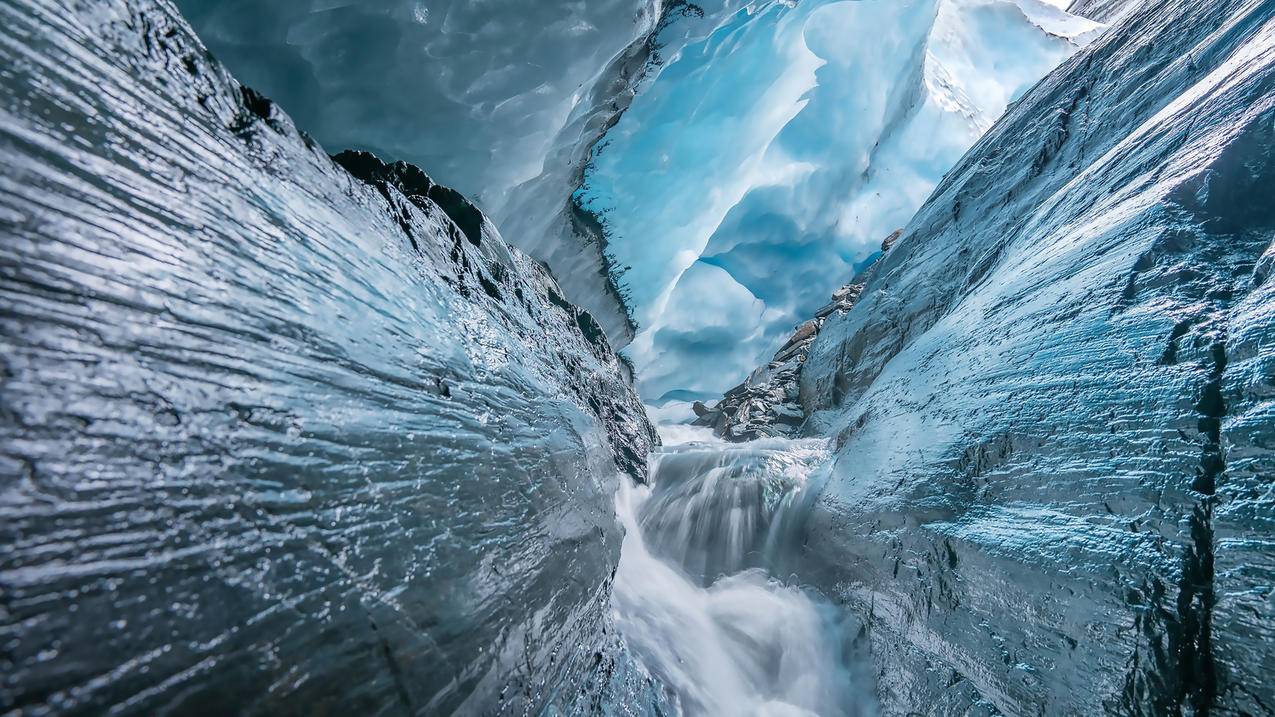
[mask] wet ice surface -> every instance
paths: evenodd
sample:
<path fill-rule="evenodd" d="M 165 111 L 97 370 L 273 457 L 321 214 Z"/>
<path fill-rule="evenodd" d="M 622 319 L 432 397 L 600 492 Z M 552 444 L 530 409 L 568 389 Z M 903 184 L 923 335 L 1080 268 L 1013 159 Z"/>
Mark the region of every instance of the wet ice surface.
<path fill-rule="evenodd" d="M 776 579 L 799 544 L 800 524 L 827 454 L 823 441 L 760 441 L 744 446 L 692 443 L 664 448 L 653 455 L 650 487 L 622 484 L 615 505 L 626 532 L 612 598 L 618 627 L 636 656 L 667 686 L 674 707 L 688 715 L 854 715 L 871 713 L 874 695 L 859 682 L 850 663 L 850 641 L 856 632 L 841 612 L 811 592 Z"/>
<path fill-rule="evenodd" d="M 661 4 L 655 0 L 484 0 L 374 0 L 369 2 L 177 0 L 176 4 L 212 50 L 237 78 L 272 97 L 303 127 L 329 148 L 358 148 L 427 168 L 438 180 L 470 196 L 488 213 L 499 214 L 512 188 L 539 175 L 566 125 L 594 110 L 590 89 L 605 78 L 609 63 L 655 27 Z"/>
<path fill-rule="evenodd" d="M 535 262 L 510 250 L 487 221 L 467 236 L 437 204 L 385 184 L 367 185 L 336 165 L 269 100 L 240 88 L 210 57 L 167 3 L 19 0 L 0 4 L 0 495 L 0 711 L 130 714 L 332 712 L 377 714 L 524 711 L 621 694 L 640 704 L 626 659 L 608 634 L 609 582 L 621 545 L 612 500 L 621 470 L 640 472 L 653 435 L 615 357 Z"/>
<path fill-rule="evenodd" d="M 700 0 L 693 4 L 647 0 L 374 0 L 367 2 L 176 0 L 182 10 L 214 52 L 238 78 L 275 99 L 327 147 L 370 149 L 383 157 L 414 162 L 473 199 L 495 220 L 510 241 L 550 265 L 569 299 L 592 312 L 617 347 L 632 339 L 632 326 L 608 278 L 600 238 L 571 211 L 569 201 L 594 143 L 627 107 L 653 64 L 716 27 L 720 17 L 756 0 Z"/>
<path fill-rule="evenodd" d="M 11 0 L 0 6 L 0 526 L 0 709 L 34 713 L 527 712 L 551 705 L 566 713 L 847 714 L 881 696 L 887 713 L 1032 714 L 1271 712 L 1275 630 L 1272 492 L 1275 391 L 1273 204 L 1275 22 L 1269 0 L 1132 3 L 1124 24 L 1025 95 L 939 186 L 883 263 L 855 309 L 829 317 L 802 373 L 801 402 L 830 445 L 803 443 L 681 446 L 657 455 L 653 488 L 617 488 L 616 473 L 639 465 L 653 437 L 613 355 L 534 263 L 508 250 L 490 225 L 468 238 L 436 204 L 346 175 L 273 104 L 231 82 L 163 3 Z M 714 296 L 703 317 L 733 319 L 731 296 Z M 858 679 L 855 652 L 868 645 L 875 681 Z M 883 4 L 810 2 L 797 6 L 860 12 Z M 1049 14 L 1018 0 L 986 8 Z M 830 609 L 807 582 L 864 620 Z M 680 426 L 664 430 L 670 442 L 696 434 Z"/>
<path fill-rule="evenodd" d="M 1275 668 L 1275 522 L 1275 283 L 1269 278 L 1275 247 L 1275 14 L 1269 1 L 1161 2 L 1134 4 L 1121 23 L 1029 91 L 947 176 L 888 252 L 854 308 L 827 319 L 802 371 L 801 394 L 813 430 L 836 437 L 833 471 L 809 519 L 806 576 L 865 616 L 887 711 L 974 714 L 1272 714 Z"/>
<path fill-rule="evenodd" d="M 785 330 L 848 279 L 887 234 L 901 226 L 956 159 L 1025 88 L 1098 33 L 1099 25 L 1037 0 L 702 0 L 692 3 L 645 0 L 379 0 L 364 2 L 177 0 L 206 41 L 241 79 L 275 99 L 326 146 L 370 149 L 385 157 L 416 162 L 475 199 L 514 243 L 551 266 L 569 299 L 591 311 L 618 347 L 635 336 L 626 307 L 648 331 L 635 351 L 652 399 L 674 389 L 721 390 L 738 381 Z M 584 180 L 579 200 L 606 215 L 607 234 L 568 200 Z M 714 375 L 699 371 L 709 353 L 725 369 Z"/>

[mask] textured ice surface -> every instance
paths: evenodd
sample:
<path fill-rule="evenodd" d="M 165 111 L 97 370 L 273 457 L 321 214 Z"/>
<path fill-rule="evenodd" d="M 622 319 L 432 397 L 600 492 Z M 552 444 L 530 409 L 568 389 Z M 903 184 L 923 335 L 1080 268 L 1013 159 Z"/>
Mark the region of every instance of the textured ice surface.
<path fill-rule="evenodd" d="M 1115 22 L 1122 18 L 1124 14 L 1133 10 L 1140 4 L 1142 0 L 1074 0 L 1067 6 L 1068 12 L 1105 23 Z"/>
<path fill-rule="evenodd" d="M 604 631 L 621 536 L 612 506 L 621 469 L 639 477 L 653 434 L 596 324 L 563 300 L 540 266 L 509 248 L 472 206 L 404 171 L 396 182 L 360 181 L 339 167 L 270 101 L 237 85 L 207 54 L 167 2 L 11 0 L 0 7 L 0 467 L 0 712 L 23 714 L 525 713 L 552 701 L 591 714 L 596 700 L 642 705 L 645 679 Z"/>
<path fill-rule="evenodd" d="M 836 437 L 833 473 L 810 521 L 806 573 L 866 616 L 886 712 L 976 714 L 1271 714 L 1275 707 L 1275 497 L 1275 279 L 1275 3 L 1253 0 L 1143 2 L 1101 38 L 1027 93 L 948 175 L 886 256 L 853 310 L 828 318 L 802 374 L 802 399 L 815 427 Z"/>
<path fill-rule="evenodd" d="M 572 221 L 568 200 L 591 145 L 631 97 L 632 87 L 651 55 L 648 39 L 664 9 L 659 0 L 518 0 L 381 0 L 335 3 L 312 0 L 176 0 L 204 40 L 241 80 L 273 97 L 305 128 L 330 149 L 357 148 L 427 167 L 443 182 L 473 197 L 513 241 L 552 267 L 568 297 L 593 312 L 612 338 L 625 343 L 632 335 L 628 320 L 607 277 L 600 247 L 587 230 Z"/>
<path fill-rule="evenodd" d="M 579 198 L 602 217 L 642 332 L 632 348 L 644 396 L 655 401 L 671 391 L 719 392 L 738 382 L 868 259 L 884 237 L 905 223 L 942 176 L 1015 97 L 1100 31 L 1100 26 L 1037 0 L 809 0 L 798 3 L 756 3 L 730 15 L 713 34 L 670 57 L 596 149 Z"/>

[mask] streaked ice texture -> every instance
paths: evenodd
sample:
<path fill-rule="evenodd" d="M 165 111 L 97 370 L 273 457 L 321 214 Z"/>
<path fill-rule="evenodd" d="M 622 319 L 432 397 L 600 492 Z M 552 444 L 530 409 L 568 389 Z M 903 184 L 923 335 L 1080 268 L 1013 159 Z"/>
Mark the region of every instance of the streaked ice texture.
<path fill-rule="evenodd" d="M 1125 14 L 1135 9 L 1141 4 L 1143 0 L 1073 0 L 1067 8 L 1071 13 L 1106 23 L 1118 22 Z"/>
<path fill-rule="evenodd" d="M 827 456 L 822 440 L 757 442 L 746 446 L 694 443 L 671 447 L 653 455 L 649 487 L 625 482 L 617 497 L 617 512 L 626 530 L 613 596 L 617 625 L 633 651 L 665 685 L 673 709 L 688 715 L 818 715 L 829 717 L 873 714 L 875 697 L 853 668 L 853 641 L 859 626 L 815 595 L 771 577 L 786 557 L 799 547 L 800 521 L 817 486 L 817 475 Z"/>
<path fill-rule="evenodd" d="M 1275 1 L 1081 0 L 1072 7 L 1115 24 L 1109 31 L 1037 0 L 891 0 L 705 3 L 583 2 L 187 2 L 209 34 L 266 89 L 301 87 L 287 105 L 345 144 L 417 160 L 499 208 L 501 225 L 570 283 L 563 287 L 469 204 L 402 166 L 345 172 L 273 102 L 230 79 L 165 0 L 8 0 L 0 5 L 0 673 L 0 711 L 18 714 L 860 714 L 1133 714 L 1273 714 L 1275 650 Z M 852 305 L 829 312 L 799 373 L 804 440 L 687 444 L 654 453 L 647 487 L 637 487 L 656 436 L 605 335 L 627 336 L 590 215 L 568 197 L 593 150 L 582 201 L 601 214 L 646 332 L 634 343 L 647 397 L 686 397 L 732 385 L 829 296 L 894 228 L 905 228 Z M 699 437 L 694 427 L 664 426 L 669 442 Z"/>
<path fill-rule="evenodd" d="M 591 311 L 618 346 L 632 338 L 632 328 L 607 273 L 600 246 L 587 227 L 574 222 L 568 199 L 594 141 L 626 106 L 653 50 L 649 41 L 665 9 L 661 0 L 380 0 L 335 3 L 310 0 L 176 0 L 204 40 L 241 80 L 270 96 L 330 150 L 359 149 L 426 167 L 442 182 L 474 198 L 511 241 L 552 267 L 567 298 Z"/>
<path fill-rule="evenodd" d="M 884 711 L 893 714 L 1273 714 L 1275 700 L 1275 348 L 1275 3 L 1256 0 L 1134 2 L 1116 26 L 1025 94 L 950 172 L 881 261 L 854 308 L 827 318 L 800 377 L 807 431 L 835 436 L 832 472 L 809 518 L 803 576 L 865 617 Z"/>
<path fill-rule="evenodd" d="M 753 3 L 726 16 L 714 33 L 671 56 L 596 149 L 578 198 L 601 217 L 641 332 L 631 348 L 646 399 L 721 391 L 738 382 L 871 257 L 883 238 L 905 224 L 947 170 L 1020 93 L 1102 30 L 1099 25 L 1037 0 L 808 0 L 798 3 Z"/>
<path fill-rule="evenodd" d="M 0 708 L 5 714 L 316 714 L 535 713 L 550 705 L 582 715 L 605 703 L 658 707 L 649 677 L 629 658 L 609 625 L 610 585 L 622 538 L 612 505 L 619 475 L 641 479 L 654 433 L 607 342 L 589 316 L 567 303 L 541 265 L 510 248 L 464 199 L 349 175 L 269 100 L 240 86 L 211 58 L 168 2 L 12 0 L 0 4 L 0 518 Z"/>

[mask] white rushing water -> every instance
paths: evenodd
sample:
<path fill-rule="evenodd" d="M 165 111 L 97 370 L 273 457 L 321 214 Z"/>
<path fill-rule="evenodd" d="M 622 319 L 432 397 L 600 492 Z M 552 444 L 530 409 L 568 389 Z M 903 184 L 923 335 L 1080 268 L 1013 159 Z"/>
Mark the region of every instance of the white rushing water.
<path fill-rule="evenodd" d="M 850 636 L 840 612 L 808 591 L 774 578 L 794 552 L 804 508 L 826 456 L 823 442 L 767 440 L 746 444 L 688 443 L 653 453 L 650 487 L 624 483 L 617 497 L 617 513 L 626 530 L 613 600 L 618 626 L 637 655 L 669 687 L 671 699 L 683 713 L 693 715 L 857 715 L 869 713 L 870 694 L 855 687 L 847 650 Z"/>

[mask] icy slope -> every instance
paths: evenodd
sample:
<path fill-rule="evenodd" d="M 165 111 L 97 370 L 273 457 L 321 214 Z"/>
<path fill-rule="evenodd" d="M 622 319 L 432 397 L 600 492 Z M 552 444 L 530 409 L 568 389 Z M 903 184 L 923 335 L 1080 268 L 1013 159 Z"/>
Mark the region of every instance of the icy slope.
<path fill-rule="evenodd" d="M 866 616 L 887 713 L 962 714 L 1273 714 L 1275 666 L 1275 496 L 1275 279 L 1275 4 L 1268 0 L 1156 1 L 1140 5 L 1107 35 L 1031 89 L 949 174 L 884 258 L 854 309 L 826 320 L 802 373 L 801 397 L 815 427 L 836 437 L 835 471 L 811 518 L 806 573 Z"/>
<path fill-rule="evenodd" d="M 1075 0 L 1066 7 L 1069 13 L 1107 23 L 1116 22 L 1139 5 L 1142 0 Z"/>
<path fill-rule="evenodd" d="M 629 698 L 635 675 L 604 633 L 621 538 L 611 502 L 621 470 L 641 479 L 653 433 L 595 322 L 567 303 L 538 264 L 511 250 L 472 204 L 413 169 L 346 155 L 340 168 L 270 101 L 229 79 L 167 2 L 17 0 L 0 4 L 0 499 L 1 712 L 22 714 L 356 713 L 379 714 L 534 712 L 549 702 Z"/>
<path fill-rule="evenodd" d="M 384 0 L 335 4 L 313 0 L 176 0 L 205 41 L 239 78 L 268 94 L 326 146 L 358 148 L 428 167 L 445 183 L 473 197 L 512 241 L 552 267 L 568 298 L 592 311 L 613 340 L 626 344 L 634 332 L 607 270 L 601 248 L 586 226 L 572 221 L 568 200 L 591 146 L 632 97 L 633 87 L 651 57 L 650 39 L 665 8 L 659 0 L 502 0 L 477 3 L 470 0 Z"/>
<path fill-rule="evenodd" d="M 538 175 L 513 187 L 493 215 L 504 232 L 517 238 L 518 246 L 548 264 L 569 297 L 594 314 L 617 349 L 629 344 L 636 332 L 631 310 L 619 289 L 618 270 L 607 250 L 607 236 L 592 214 L 582 211 L 572 195 L 580 185 L 593 148 L 627 109 L 637 93 L 656 79 L 665 60 L 676 56 L 683 46 L 700 40 L 745 0 L 702 0 L 696 3 L 673 0 L 658 3 L 659 20 L 642 39 L 636 40 L 611 60 L 585 94 L 577 93 L 574 109 L 552 143 Z"/>
<path fill-rule="evenodd" d="M 1018 95 L 1100 31 L 1100 26 L 1037 0 L 808 0 L 798 3 L 756 3 L 729 16 L 714 33 L 671 57 L 596 149 L 579 199 L 605 221 L 609 243 L 643 332 L 632 347 L 645 398 L 657 399 L 674 390 L 717 394 L 738 381 L 867 262 L 883 238 L 906 223 L 945 172 Z"/>
<path fill-rule="evenodd" d="M 398 0 L 335 4 L 308 0 L 177 0 L 216 53 L 246 81 L 271 95 L 327 146 L 353 147 L 430 167 L 443 182 L 471 195 L 513 242 L 550 266 L 568 298 L 589 310 L 618 347 L 634 338 L 634 319 L 650 328 L 638 352 L 653 398 L 671 389 L 720 390 L 738 380 L 806 310 L 800 289 L 812 285 L 823 295 L 848 281 L 882 237 L 902 225 L 945 171 L 1017 94 L 1095 34 L 1099 26 L 1039 0 L 805 0 L 800 3 L 757 0 L 660 1 Z M 729 367 L 714 376 L 694 375 L 696 360 L 733 341 L 746 350 L 710 357 Z M 583 192 L 572 202 L 598 138 L 604 137 Z M 721 327 L 704 316 L 725 313 L 735 318 Z M 607 217 L 607 232 L 580 204 Z M 667 369 L 651 369 L 660 354 Z M 637 97 L 634 116 L 621 119 Z"/>
<path fill-rule="evenodd" d="M 748 0 L 588 0 L 381 0 L 335 3 L 312 0 L 176 0 L 205 41 L 238 77 L 274 98 L 326 146 L 358 148 L 428 167 L 445 183 L 473 196 L 511 241 L 551 267 L 569 299 L 592 312 L 617 346 L 631 341 L 634 329 L 611 275 L 600 234 L 589 220 L 573 211 L 569 196 L 578 186 L 591 148 L 628 106 L 643 79 L 658 60 L 699 37 Z"/>

